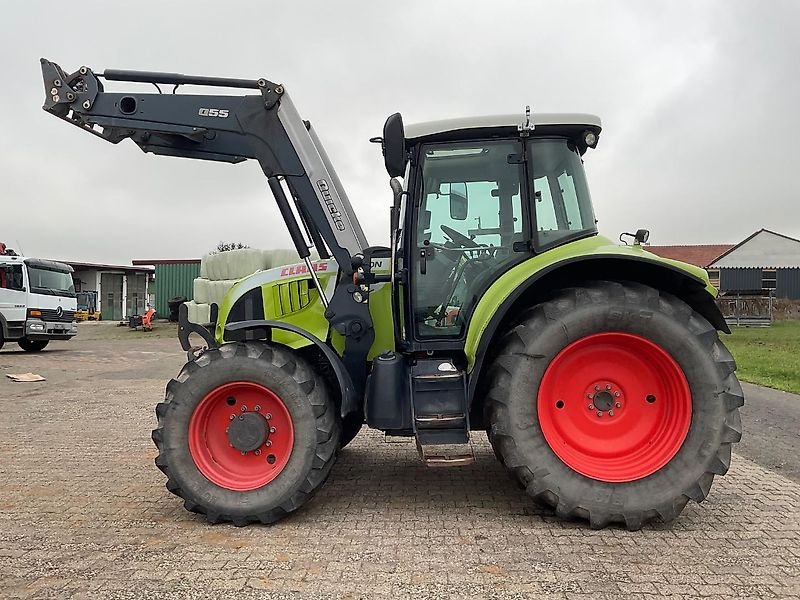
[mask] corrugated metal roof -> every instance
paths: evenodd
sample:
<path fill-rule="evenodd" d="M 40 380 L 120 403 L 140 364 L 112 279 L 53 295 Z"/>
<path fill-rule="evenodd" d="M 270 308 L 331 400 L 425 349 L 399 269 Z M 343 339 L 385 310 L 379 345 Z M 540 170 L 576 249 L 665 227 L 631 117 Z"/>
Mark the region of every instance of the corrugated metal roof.
<path fill-rule="evenodd" d="M 149 260 L 137 259 L 132 261 L 132 265 L 150 265 L 173 264 L 199 264 L 201 261 L 201 259 L 157 259 Z"/>
<path fill-rule="evenodd" d="M 644 249 L 661 257 L 680 261 L 704 268 L 710 264 L 720 256 L 734 247 L 733 244 L 710 244 L 706 245 L 674 245 L 652 246 L 643 246 Z"/>
<path fill-rule="evenodd" d="M 70 261 L 61 261 L 77 270 L 85 270 L 89 269 L 94 270 L 107 270 L 114 271 L 137 272 L 141 273 L 146 272 L 153 272 L 153 268 L 146 266 L 135 266 L 117 265 L 101 263 L 94 263 Z"/>
<path fill-rule="evenodd" d="M 761 229 L 713 261 L 711 268 L 800 268 L 800 240 L 765 229 Z"/>

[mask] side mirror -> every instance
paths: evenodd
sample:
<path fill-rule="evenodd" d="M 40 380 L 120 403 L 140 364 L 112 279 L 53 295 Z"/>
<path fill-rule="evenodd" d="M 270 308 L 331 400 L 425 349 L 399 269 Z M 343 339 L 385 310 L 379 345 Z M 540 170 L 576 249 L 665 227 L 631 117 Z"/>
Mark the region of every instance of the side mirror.
<path fill-rule="evenodd" d="M 451 183 L 449 195 L 449 209 L 451 219 L 462 221 L 467 219 L 468 209 L 468 205 L 467 188 L 466 183 Z"/>
<path fill-rule="evenodd" d="M 386 170 L 390 177 L 400 177 L 404 176 L 407 162 L 405 144 L 405 136 L 403 122 L 400 113 L 395 113 L 387 118 L 383 130 L 383 138 L 382 142 L 384 159 Z"/>

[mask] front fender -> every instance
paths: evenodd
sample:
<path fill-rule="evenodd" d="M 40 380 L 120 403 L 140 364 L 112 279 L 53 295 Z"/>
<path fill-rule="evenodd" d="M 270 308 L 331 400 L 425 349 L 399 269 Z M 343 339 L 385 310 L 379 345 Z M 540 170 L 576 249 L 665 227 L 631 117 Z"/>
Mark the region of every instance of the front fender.
<path fill-rule="evenodd" d="M 238 331 L 257 330 L 266 330 L 271 333 L 274 329 L 287 332 L 303 338 L 307 341 L 307 345 L 314 344 L 323 354 L 328 361 L 335 374 L 340 387 L 341 397 L 341 416 L 344 420 L 348 415 L 361 411 L 359 403 L 352 380 L 341 359 L 330 347 L 317 337 L 297 326 L 282 322 L 267 320 L 252 320 L 232 323 L 225 327 L 225 331 L 233 333 Z"/>
<path fill-rule="evenodd" d="M 215 332 L 216 343 L 220 345 L 231 340 L 225 338 L 227 327 L 238 322 L 257 320 L 267 320 L 289 324 L 319 339 L 328 339 L 329 324 L 324 315 L 325 311 L 317 291 L 313 287 L 311 278 L 305 263 L 280 266 L 253 274 L 237 282 L 226 294 L 219 308 Z M 328 298 L 332 296 L 338 270 L 336 260 L 314 261 L 313 267 Z M 293 349 L 298 349 L 311 344 L 306 337 L 297 334 L 291 329 L 276 330 L 273 340 Z"/>

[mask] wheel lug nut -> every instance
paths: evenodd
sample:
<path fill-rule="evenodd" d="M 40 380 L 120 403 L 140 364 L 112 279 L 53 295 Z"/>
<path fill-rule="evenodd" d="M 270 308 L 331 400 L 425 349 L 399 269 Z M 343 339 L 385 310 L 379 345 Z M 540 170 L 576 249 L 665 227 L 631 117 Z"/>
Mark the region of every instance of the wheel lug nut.
<path fill-rule="evenodd" d="M 230 415 L 230 420 L 234 420 L 236 417 L 235 413 Z"/>
<path fill-rule="evenodd" d="M 613 417 L 614 415 L 614 411 L 609 409 L 608 414 L 609 417 Z"/>
<path fill-rule="evenodd" d="M 606 390 L 611 390 L 611 385 L 609 384 L 606 385 Z"/>
<path fill-rule="evenodd" d="M 274 433 L 276 432 L 276 428 L 274 427 L 270 427 L 270 433 Z"/>
<path fill-rule="evenodd" d="M 597 384 L 595 387 L 595 391 L 600 391 L 600 388 Z"/>
<path fill-rule="evenodd" d="M 272 414 L 270 413 L 266 413 L 265 418 L 268 420 L 272 419 Z"/>
<path fill-rule="evenodd" d="M 615 407 L 617 408 L 621 408 L 621 403 L 617 402 L 616 404 L 615 402 Z"/>
<path fill-rule="evenodd" d="M 247 407 L 243 405 L 241 408 L 241 412 L 245 412 L 247 411 Z"/>
<path fill-rule="evenodd" d="M 265 442 L 265 446 L 270 447 L 272 445 L 272 441 L 271 440 L 268 440 Z"/>
<path fill-rule="evenodd" d="M 258 412 L 262 409 L 261 408 L 260 405 L 256 405 L 254 408 L 255 411 Z"/>
<path fill-rule="evenodd" d="M 594 410 L 594 405 L 590 403 L 587 408 L 590 410 Z"/>
<path fill-rule="evenodd" d="M 597 417 L 602 417 L 602 411 L 597 411 Z"/>
<path fill-rule="evenodd" d="M 587 393 L 587 398 L 589 399 L 593 399 L 593 394 L 589 393 L 588 395 Z"/>
<path fill-rule="evenodd" d="M 617 392 L 614 392 L 614 396 L 617 397 L 621 396 L 619 391 L 615 391 Z"/>
<path fill-rule="evenodd" d="M 261 450 L 260 449 L 256 449 L 255 451 L 255 455 L 259 456 L 261 454 Z"/>
<path fill-rule="evenodd" d="M 247 452 L 241 451 L 241 455 L 244 456 L 246 453 Z"/>

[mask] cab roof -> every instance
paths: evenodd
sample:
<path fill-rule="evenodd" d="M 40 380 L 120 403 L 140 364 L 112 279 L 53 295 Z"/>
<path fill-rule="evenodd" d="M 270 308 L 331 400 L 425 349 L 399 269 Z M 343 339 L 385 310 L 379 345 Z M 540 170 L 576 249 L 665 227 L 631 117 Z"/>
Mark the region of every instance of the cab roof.
<path fill-rule="evenodd" d="M 439 139 L 455 137 L 461 137 L 465 134 L 472 136 L 478 134 L 507 134 L 512 133 L 525 122 L 526 117 L 523 112 L 516 114 L 492 115 L 447 119 L 405 125 L 405 134 L 406 140 L 412 143 L 429 139 Z M 600 118 L 596 115 L 576 113 L 539 113 L 531 112 L 531 121 L 535 127 L 541 127 L 548 132 L 554 133 L 561 129 L 568 133 L 581 129 L 590 129 L 599 134 L 602 127 Z"/>

